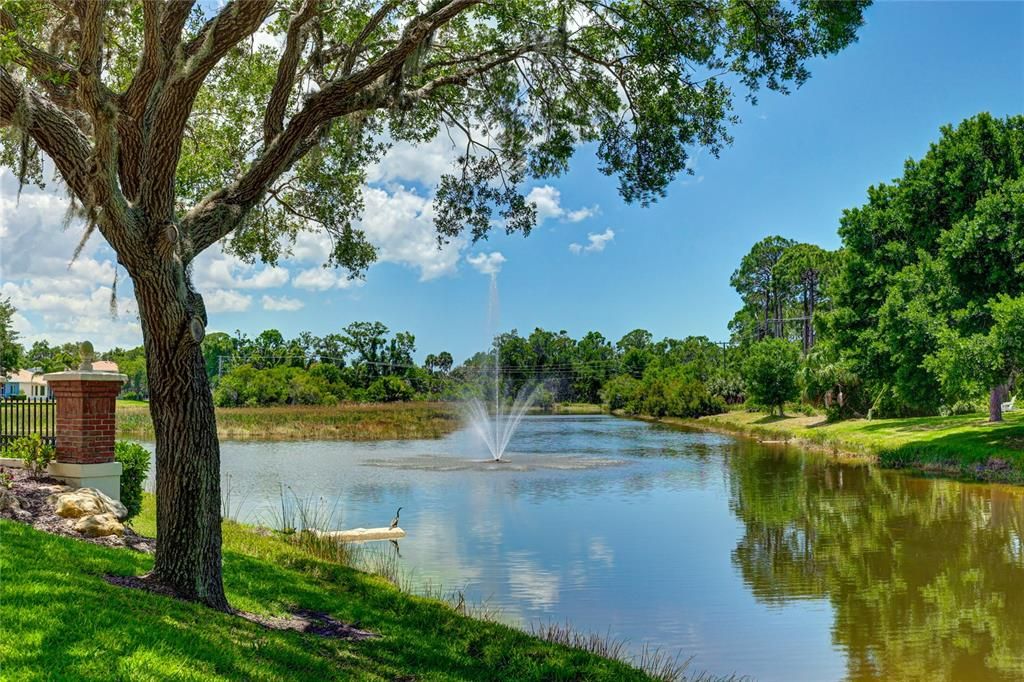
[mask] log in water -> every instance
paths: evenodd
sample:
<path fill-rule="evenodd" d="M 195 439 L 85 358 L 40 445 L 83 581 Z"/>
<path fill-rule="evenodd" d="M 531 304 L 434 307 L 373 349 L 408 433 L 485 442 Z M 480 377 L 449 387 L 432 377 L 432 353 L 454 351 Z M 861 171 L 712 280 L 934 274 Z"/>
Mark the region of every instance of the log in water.
<path fill-rule="evenodd" d="M 406 536 L 405 531 L 398 527 L 394 528 L 357 528 L 348 530 L 332 531 L 323 531 L 312 529 L 309 531 L 318 536 L 331 538 L 340 542 L 359 542 L 377 540 L 392 540 L 402 538 Z"/>

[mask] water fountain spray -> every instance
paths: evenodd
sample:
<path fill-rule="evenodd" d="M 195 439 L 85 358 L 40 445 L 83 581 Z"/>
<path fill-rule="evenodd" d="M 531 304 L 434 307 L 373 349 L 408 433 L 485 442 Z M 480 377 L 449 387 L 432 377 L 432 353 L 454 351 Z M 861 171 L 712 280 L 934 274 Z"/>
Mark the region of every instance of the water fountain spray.
<path fill-rule="evenodd" d="M 495 332 L 498 326 L 499 306 L 497 279 L 497 268 L 490 268 L 489 323 L 494 344 L 493 417 L 485 401 L 479 398 L 470 399 L 466 405 L 469 421 L 475 431 L 486 444 L 494 461 L 502 463 L 504 454 L 518 425 L 534 400 L 537 392 L 536 387 L 523 387 L 517 395 L 510 409 L 506 412 L 501 393 L 502 377 L 500 347 Z"/>

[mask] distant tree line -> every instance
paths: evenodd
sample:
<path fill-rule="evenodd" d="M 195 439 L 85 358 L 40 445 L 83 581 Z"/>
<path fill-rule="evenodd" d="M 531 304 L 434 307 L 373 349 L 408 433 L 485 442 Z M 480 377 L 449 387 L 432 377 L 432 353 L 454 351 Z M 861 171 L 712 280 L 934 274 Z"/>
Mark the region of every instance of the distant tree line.
<path fill-rule="evenodd" d="M 545 408 L 557 403 L 600 403 L 613 410 L 658 416 L 697 416 L 725 409 L 727 404 L 741 404 L 745 398 L 739 371 L 741 359 L 736 350 L 702 337 L 656 340 L 649 331 L 637 328 L 613 343 L 594 330 L 577 339 L 564 332 L 536 329 L 525 337 L 515 330 L 495 336 L 491 347 L 456 365 L 450 351 L 432 352 L 416 363 L 416 338 L 410 332 L 392 332 L 381 322 L 353 322 L 338 332 L 319 336 L 306 332 L 287 339 L 276 329 L 267 330 L 254 337 L 241 333 L 209 333 L 202 342 L 203 357 L 217 406 L 328 405 L 340 402 L 386 402 L 412 400 L 454 401 L 477 395 L 493 400 L 497 384 L 498 399 L 511 402 L 523 391 L 534 392 L 535 403 Z M 34 366 L 46 371 L 58 371 L 78 364 L 78 344 L 51 345 L 39 340 L 27 350 L 19 349 L 10 366 Z M 149 394 L 142 346 L 131 349 L 114 348 L 100 356 L 116 362 L 129 379 L 121 397 L 145 399 Z M 9 323 L 2 329 L 13 336 Z"/>
<path fill-rule="evenodd" d="M 496 336 L 490 349 L 476 353 L 458 366 L 449 351 L 427 354 L 422 363 L 415 363 L 415 337 L 409 332 L 393 333 L 380 322 L 355 322 L 338 333 L 319 337 L 306 333 L 289 340 L 273 329 L 251 338 L 243 334 L 209 334 L 202 345 L 218 406 L 256 406 L 290 404 L 330 404 L 340 401 L 460 400 L 474 395 L 493 399 L 496 385 L 499 400 L 512 402 L 522 391 L 531 391 L 541 407 L 570 402 L 603 403 L 610 409 L 661 416 L 695 416 L 721 410 L 728 403 L 743 402 L 738 358 L 731 350 L 702 337 L 655 341 L 648 330 L 634 330 L 614 344 L 595 331 L 575 340 L 564 331 L 535 330 L 526 337 L 514 330 Z"/>

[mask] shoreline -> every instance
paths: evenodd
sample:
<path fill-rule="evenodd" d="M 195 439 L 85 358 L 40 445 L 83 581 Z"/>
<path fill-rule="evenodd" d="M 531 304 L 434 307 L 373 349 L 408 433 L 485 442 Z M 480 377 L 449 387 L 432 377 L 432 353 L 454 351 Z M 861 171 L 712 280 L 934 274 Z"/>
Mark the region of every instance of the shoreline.
<path fill-rule="evenodd" d="M 1024 418 L 1015 414 L 999 425 L 988 424 L 981 415 L 900 419 L 850 420 L 829 424 L 822 416 L 808 417 L 796 415 L 774 418 L 764 414 L 735 411 L 697 418 L 654 418 L 647 415 L 615 415 L 656 423 L 745 438 L 763 443 L 793 446 L 824 454 L 838 461 L 871 464 L 887 469 L 970 482 L 1024 485 Z"/>

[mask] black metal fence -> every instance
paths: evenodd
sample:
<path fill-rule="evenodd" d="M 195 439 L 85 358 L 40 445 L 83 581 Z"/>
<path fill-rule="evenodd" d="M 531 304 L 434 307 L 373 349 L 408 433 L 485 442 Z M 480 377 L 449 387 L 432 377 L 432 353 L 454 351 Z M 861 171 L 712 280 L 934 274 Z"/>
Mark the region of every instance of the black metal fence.
<path fill-rule="evenodd" d="M 37 432 L 44 442 L 52 445 L 56 445 L 56 400 L 50 399 L 32 399 L 22 400 L 3 397 L 0 401 L 0 448 L 17 439 Z"/>

